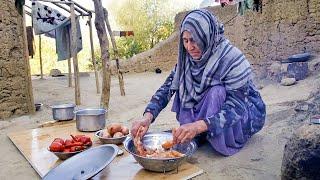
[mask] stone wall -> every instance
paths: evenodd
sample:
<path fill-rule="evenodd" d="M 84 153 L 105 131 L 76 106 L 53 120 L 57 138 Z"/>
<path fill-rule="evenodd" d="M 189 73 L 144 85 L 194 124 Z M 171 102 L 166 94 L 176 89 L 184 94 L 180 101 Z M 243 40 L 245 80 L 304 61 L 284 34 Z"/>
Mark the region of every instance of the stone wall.
<path fill-rule="evenodd" d="M 0 120 L 9 117 L 13 115 L 20 115 L 31 112 L 35 109 L 31 105 L 33 101 L 32 92 L 30 92 L 31 82 L 30 75 L 28 67 L 29 64 L 26 59 L 24 39 L 24 35 L 23 20 L 22 16 L 18 14 L 14 4 L 15 0 L 8 0 L 4 1 L 1 1 L 0 6 Z"/>
<path fill-rule="evenodd" d="M 216 15 L 221 22 L 225 23 L 225 35 L 233 44 L 243 51 L 256 71 L 259 76 L 264 77 L 267 75 L 267 71 L 272 62 L 281 61 L 291 55 L 304 52 L 310 52 L 316 54 L 320 52 L 320 0 L 288 0 L 284 1 L 274 0 L 264 0 L 262 13 L 258 12 L 249 11 L 243 16 L 238 16 L 232 19 L 236 14 L 236 6 L 229 6 L 222 8 L 220 6 L 207 8 Z M 153 71 L 156 66 L 162 69 L 171 69 L 175 63 L 177 58 L 178 42 L 178 36 L 176 31 L 168 40 L 164 41 L 153 49 L 149 51 L 140 54 L 131 59 L 122 62 L 122 66 L 125 72 L 134 72 Z M 175 19 L 175 26 L 178 30 L 181 21 L 187 12 L 182 12 L 177 15 Z"/>

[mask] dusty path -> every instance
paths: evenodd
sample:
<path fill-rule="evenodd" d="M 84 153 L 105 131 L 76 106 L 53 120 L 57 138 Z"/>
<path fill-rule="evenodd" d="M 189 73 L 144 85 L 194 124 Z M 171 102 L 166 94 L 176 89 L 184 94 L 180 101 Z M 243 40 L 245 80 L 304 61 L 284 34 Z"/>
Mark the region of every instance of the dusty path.
<path fill-rule="evenodd" d="M 319 77 L 314 76 L 306 79 L 291 87 L 284 87 L 277 85 L 268 85 L 260 91 L 267 105 L 267 122 L 263 130 L 254 136 L 250 140 L 241 152 L 231 157 L 223 157 L 211 151 L 210 147 L 204 146 L 199 149 L 192 160 L 198 166 L 204 169 L 206 173 L 196 178 L 197 179 L 279 179 L 283 148 L 286 141 L 290 136 L 292 132 L 293 126 L 290 126 L 290 115 L 295 114 L 293 109 L 296 101 L 301 101 L 306 100 L 317 90 L 320 83 Z M 34 77 L 33 84 L 35 101 L 45 104 L 42 110 L 33 115 L 13 118 L 4 121 L 0 121 L 0 143 L 2 147 L 0 150 L 0 179 L 38 179 L 39 177 L 25 159 L 7 137 L 6 133 L 28 129 L 35 128 L 42 123 L 52 119 L 50 105 L 59 103 L 72 102 L 74 97 L 72 88 L 67 88 L 67 77 L 62 77 L 56 78 L 46 77 L 45 81 Z M 116 121 L 124 123 L 128 125 L 131 124 L 132 118 L 139 117 L 142 113 L 151 96 L 167 76 L 169 72 L 159 74 L 151 73 L 129 74 L 125 74 L 125 86 L 127 95 L 121 98 L 117 79 L 112 78 L 111 97 L 108 121 Z M 89 107 L 98 107 L 100 98 L 96 93 L 93 75 L 89 77 L 81 77 L 81 97 L 83 105 L 78 108 Z M 170 112 L 171 102 L 166 109 L 161 113 L 157 120 L 152 126 L 150 131 L 157 131 L 169 129 L 177 125 L 174 114 Z"/>

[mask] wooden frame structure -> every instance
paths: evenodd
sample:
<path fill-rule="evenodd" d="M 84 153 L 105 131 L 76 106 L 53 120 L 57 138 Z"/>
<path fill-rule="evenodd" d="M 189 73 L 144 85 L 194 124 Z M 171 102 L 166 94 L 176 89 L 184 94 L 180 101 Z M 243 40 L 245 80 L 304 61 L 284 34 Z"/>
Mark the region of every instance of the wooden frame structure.
<path fill-rule="evenodd" d="M 90 39 L 91 56 L 95 74 L 96 84 L 96 88 L 98 95 L 100 92 L 99 81 L 95 58 L 94 55 L 93 39 L 92 32 L 92 13 L 96 13 L 95 12 L 87 9 L 72 0 L 30 0 L 31 2 L 35 2 L 39 1 L 44 2 L 51 3 L 60 8 L 64 10 L 70 14 L 71 24 L 71 31 L 72 29 L 71 38 L 71 49 L 70 49 L 73 61 L 74 72 L 75 90 L 75 105 L 81 105 L 80 91 L 79 70 L 78 66 L 77 51 L 77 41 L 76 36 L 77 32 L 76 23 L 76 16 L 88 16 L 88 20 L 87 23 L 89 27 Z M 123 76 L 119 66 L 119 62 L 118 51 L 115 42 L 107 16 L 106 9 L 105 11 L 105 22 L 109 32 L 110 37 L 112 41 L 112 45 L 113 45 L 116 57 L 117 71 L 118 76 L 121 95 L 124 96 L 125 94 Z M 110 82 L 105 82 L 111 80 L 110 77 L 108 78 L 103 77 L 103 92 L 101 96 L 101 103 L 103 107 L 108 107 L 109 98 L 110 94 Z M 69 57 L 68 62 L 68 77 L 69 87 L 72 87 L 71 64 L 71 61 Z M 41 80 L 43 77 L 42 61 L 41 50 L 41 37 L 39 34 L 39 48 L 40 62 Z M 102 56 L 102 64 L 104 64 L 102 68 L 103 72 L 103 76 L 106 76 L 106 72 L 105 61 Z M 32 12 L 24 11 L 24 13 L 32 17 Z M 109 91 L 106 90 L 105 84 L 109 84 Z M 62 5 L 62 4 L 67 5 L 69 9 Z M 32 10 L 32 8 L 25 5 L 25 6 Z M 94 4 L 96 2 L 93 0 Z M 99 37 L 99 31 L 98 34 Z"/>

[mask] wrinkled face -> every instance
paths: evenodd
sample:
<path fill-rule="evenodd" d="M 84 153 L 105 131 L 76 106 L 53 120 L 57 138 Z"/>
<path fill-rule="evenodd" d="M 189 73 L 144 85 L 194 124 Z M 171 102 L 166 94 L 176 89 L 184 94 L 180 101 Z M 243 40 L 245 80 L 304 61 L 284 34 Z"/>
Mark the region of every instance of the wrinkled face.
<path fill-rule="evenodd" d="M 192 37 L 190 32 L 186 31 L 184 31 L 182 35 L 183 43 L 184 47 L 186 50 L 190 55 L 193 59 L 198 60 L 200 59 L 202 55 L 202 51 L 199 47 L 195 41 Z"/>

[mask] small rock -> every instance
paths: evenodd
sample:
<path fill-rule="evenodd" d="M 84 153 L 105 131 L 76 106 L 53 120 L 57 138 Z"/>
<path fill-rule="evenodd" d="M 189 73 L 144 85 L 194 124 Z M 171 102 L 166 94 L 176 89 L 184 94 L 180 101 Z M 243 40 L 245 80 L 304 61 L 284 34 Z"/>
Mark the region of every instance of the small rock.
<path fill-rule="evenodd" d="M 296 83 L 296 79 L 294 78 L 283 78 L 281 81 L 281 85 L 286 86 L 290 86 L 295 84 Z"/>
<path fill-rule="evenodd" d="M 58 69 L 51 69 L 50 72 L 50 76 L 55 77 L 63 75 L 62 74 L 60 70 Z"/>

